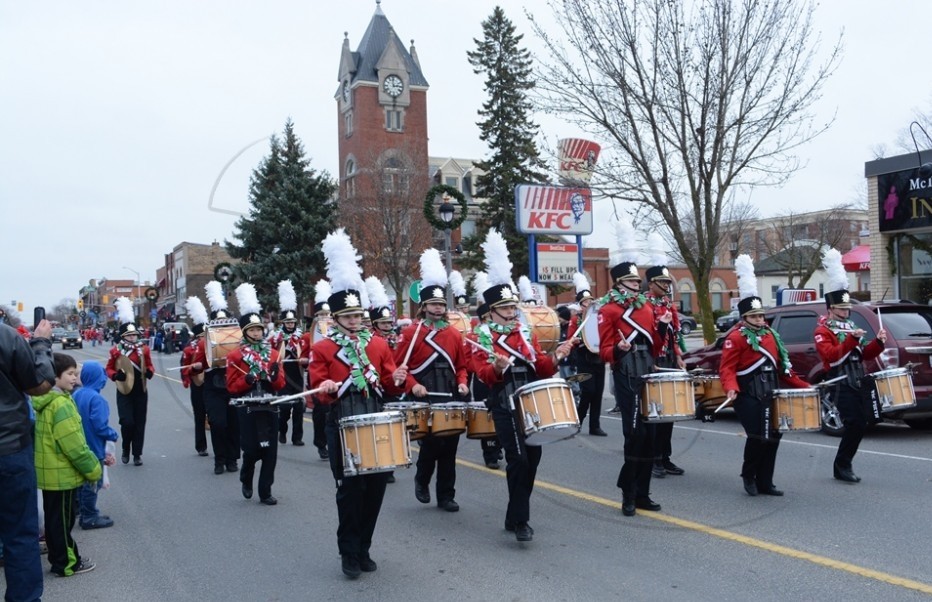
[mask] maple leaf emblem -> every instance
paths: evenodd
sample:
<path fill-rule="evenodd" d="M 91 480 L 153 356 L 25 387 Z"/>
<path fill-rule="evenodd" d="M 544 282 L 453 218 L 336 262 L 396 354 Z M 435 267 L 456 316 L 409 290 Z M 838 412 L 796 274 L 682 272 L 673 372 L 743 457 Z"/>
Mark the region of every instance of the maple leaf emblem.
<path fill-rule="evenodd" d="M 346 307 L 355 307 L 359 306 L 359 301 L 358 297 L 354 294 L 351 293 L 346 295 L 345 300 Z"/>

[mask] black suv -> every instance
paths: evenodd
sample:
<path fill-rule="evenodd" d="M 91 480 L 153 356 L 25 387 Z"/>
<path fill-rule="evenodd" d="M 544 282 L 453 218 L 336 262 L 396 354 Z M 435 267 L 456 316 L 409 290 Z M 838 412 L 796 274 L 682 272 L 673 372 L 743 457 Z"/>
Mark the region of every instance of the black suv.
<path fill-rule="evenodd" d="M 888 336 L 885 349 L 879 357 L 865 364 L 865 370 L 869 373 L 910 365 L 912 369 L 912 377 L 917 403 L 915 407 L 885 414 L 886 418 L 901 419 L 911 427 L 919 429 L 932 429 L 932 307 L 908 303 L 856 303 L 851 307 L 850 318 L 857 326 L 865 331 L 866 340 L 874 339 L 880 326 L 879 313 Z M 794 370 L 809 382 L 816 384 L 824 379 L 822 363 L 817 354 L 813 334 L 819 317 L 828 313 L 824 301 L 816 301 L 784 305 L 766 310 L 766 320 L 780 335 L 789 353 Z M 717 373 L 724 336 L 714 343 L 687 353 L 684 357 L 688 369 L 700 368 Z M 828 434 L 840 435 L 843 429 L 839 414 L 833 403 L 822 396 L 822 430 Z"/>

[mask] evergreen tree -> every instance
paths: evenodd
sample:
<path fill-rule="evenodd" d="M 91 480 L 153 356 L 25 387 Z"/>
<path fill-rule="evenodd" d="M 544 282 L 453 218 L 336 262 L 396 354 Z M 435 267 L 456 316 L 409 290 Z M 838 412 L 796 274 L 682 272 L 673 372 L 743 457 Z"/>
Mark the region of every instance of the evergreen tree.
<path fill-rule="evenodd" d="M 270 153 L 253 172 L 250 184 L 250 210 L 248 215 L 240 217 L 235 224 L 234 238 L 240 243 L 226 241 L 226 247 L 232 257 L 241 260 L 234 268 L 239 281 L 252 283 L 258 290 L 263 307 L 270 311 L 278 307 L 277 282 L 289 278 L 293 283 L 300 302 L 312 300 L 314 282 L 325 276 L 325 262 L 321 248 L 322 241 L 335 224 L 333 200 L 336 185 L 327 172 L 318 172 L 309 167 L 310 160 L 305 158 L 303 146 L 295 134 L 290 118 L 285 125 L 283 141 L 274 136 L 270 140 Z"/>
<path fill-rule="evenodd" d="M 518 184 L 546 182 L 545 166 L 539 155 L 535 139 L 539 127 L 528 117 L 532 107 L 527 97 L 534 85 L 530 52 L 519 45 L 524 36 L 517 34 L 514 26 L 500 7 L 496 7 L 491 16 L 482 23 L 484 36 L 482 40 L 474 40 L 477 49 L 466 53 L 475 73 L 486 75 L 485 88 L 489 96 L 479 113 L 480 138 L 490 146 L 491 157 L 476 164 L 485 173 L 477 179 L 477 196 L 484 199 L 476 234 L 464 240 L 464 248 L 471 252 L 459 262 L 466 268 L 482 269 L 481 245 L 489 227 L 499 228 L 507 242 L 515 276 L 528 274 L 528 238 L 516 230 L 514 191 Z"/>

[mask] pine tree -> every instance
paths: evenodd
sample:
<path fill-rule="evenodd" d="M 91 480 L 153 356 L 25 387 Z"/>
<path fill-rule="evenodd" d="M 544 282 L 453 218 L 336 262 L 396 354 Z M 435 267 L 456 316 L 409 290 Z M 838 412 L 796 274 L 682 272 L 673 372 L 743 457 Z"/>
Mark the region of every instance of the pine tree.
<path fill-rule="evenodd" d="M 529 272 L 527 237 L 516 230 L 514 191 L 518 184 L 546 182 L 545 166 L 539 155 L 535 139 L 539 127 L 528 117 L 532 107 L 527 97 L 534 85 L 530 52 L 519 45 L 524 35 L 517 35 L 514 26 L 500 7 L 496 7 L 491 16 L 482 23 L 484 35 L 483 40 L 474 40 L 478 49 L 466 53 L 475 73 L 486 75 L 485 88 L 489 96 L 479 113 L 480 139 L 489 145 L 492 156 L 476 165 L 486 173 L 477 179 L 477 196 L 485 199 L 476 234 L 464 240 L 464 248 L 471 253 L 460 262 L 465 268 L 482 269 L 481 244 L 489 227 L 498 228 L 506 239 L 515 277 Z"/>
<path fill-rule="evenodd" d="M 236 221 L 234 235 L 239 244 L 226 240 L 226 246 L 232 257 L 241 261 L 235 268 L 239 282 L 251 282 L 258 290 L 263 307 L 270 311 L 277 308 L 277 283 L 286 278 L 293 282 L 300 303 L 313 298 L 313 283 L 325 276 L 325 263 L 321 248 L 322 241 L 335 224 L 333 200 L 336 185 L 327 172 L 318 172 L 309 167 L 311 161 L 305 158 L 303 146 L 295 134 L 290 118 L 285 125 L 283 141 L 274 136 L 270 139 L 270 153 L 253 172 L 250 184 L 250 212 Z"/>

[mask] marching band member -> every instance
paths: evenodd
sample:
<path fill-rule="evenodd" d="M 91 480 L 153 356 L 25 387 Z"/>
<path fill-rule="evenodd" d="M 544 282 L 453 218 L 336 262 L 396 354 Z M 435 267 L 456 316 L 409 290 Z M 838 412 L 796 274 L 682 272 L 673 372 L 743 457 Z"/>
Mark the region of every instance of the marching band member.
<path fill-rule="evenodd" d="M 454 306 L 456 310 L 468 316 L 470 307 L 469 299 L 467 294 L 466 283 L 460 271 L 452 270 L 449 276 L 449 285 L 454 298 Z"/>
<path fill-rule="evenodd" d="M 761 298 L 757 296 L 757 283 L 752 260 L 748 255 L 740 255 L 735 261 L 740 299 L 738 309 L 742 321 L 731 330 L 724 342 L 720 364 L 720 376 L 727 400 L 732 402 L 747 436 L 741 475 L 745 491 L 751 496 L 762 494 L 782 497 L 783 492 L 775 487 L 773 480 L 776 455 L 782 434 L 771 426 L 771 415 L 774 389 L 778 388 L 778 381 L 794 388 L 808 388 L 809 384 L 793 373 L 787 352 L 778 333 L 768 326 Z"/>
<path fill-rule="evenodd" d="M 592 378 L 578 383 L 580 394 L 580 399 L 578 410 L 580 423 L 589 415 L 589 435 L 594 436 L 607 436 L 606 432 L 600 426 L 601 411 L 605 380 L 605 362 L 601 359 L 599 354 L 591 351 L 584 345 L 580 344 L 575 347 L 574 352 L 576 363 L 576 372 L 580 374 L 590 374 Z M 567 339 L 573 339 L 584 319 L 589 306 L 594 302 L 587 276 L 577 271 L 573 276 L 574 286 L 576 290 L 576 301 L 580 308 L 580 312 L 571 317 L 567 333 Z"/>
<path fill-rule="evenodd" d="M 823 266 L 827 273 L 828 287 L 834 289 L 824 295 L 829 314 L 820 318 L 814 333 L 814 338 L 827 380 L 843 376 L 843 380 L 831 386 L 829 393 L 840 413 L 844 429 L 833 464 L 834 478 L 845 482 L 858 483 L 861 479 L 853 472 L 852 463 L 868 423 L 867 408 L 861 397 L 870 395 L 869 384 L 862 382 L 865 375 L 863 362 L 874 359 L 883 351 L 887 336 L 886 331 L 880 328 L 875 339 L 868 344 L 864 344 L 865 331 L 849 319 L 851 303 L 847 287 L 847 276 L 843 266 L 840 251 L 830 248 L 823 256 Z"/>
<path fill-rule="evenodd" d="M 281 392 L 284 395 L 294 394 L 305 390 L 306 370 L 309 360 L 310 345 L 297 324 L 297 300 L 294 288 L 290 280 L 283 280 L 278 283 L 279 311 L 280 326 L 270 334 L 268 340 L 273 349 L 284 356 L 282 361 L 285 385 Z M 305 404 L 303 400 L 299 400 L 294 403 L 285 405 L 280 409 L 278 429 L 279 436 L 278 441 L 283 444 L 287 442 L 288 423 L 290 418 L 292 423 L 292 445 L 303 446 Z"/>
<path fill-rule="evenodd" d="M 331 294 L 331 287 L 329 281 L 322 279 L 315 284 L 314 318 L 308 331 L 304 333 L 303 347 L 310 350 L 315 343 L 326 338 L 331 318 L 331 313 L 328 301 Z M 319 458 L 326 461 L 329 457 L 327 448 L 326 425 L 326 417 L 328 409 L 324 404 L 317 402 L 316 397 L 310 395 L 305 406 L 311 410 L 313 433 L 313 444 L 318 451 Z"/>
<path fill-rule="evenodd" d="M 394 382 L 406 382 L 407 369 L 395 367 L 391 352 L 384 340 L 361 329 L 363 310 L 360 301 L 361 270 L 357 263 L 357 254 L 344 230 L 340 229 L 326 236 L 323 245 L 332 292 L 328 300 L 334 321 L 327 337 L 313 345 L 309 369 L 310 387 L 322 390 L 317 396 L 318 401 L 329 408 L 326 431 L 331 467 L 337 486 L 336 499 L 339 521 L 337 539 L 343 573 L 350 579 L 356 579 L 362 571 L 371 572 L 378 568 L 370 556 L 370 549 L 389 474 L 384 472 L 366 473 L 355 476 L 344 476 L 344 458 L 340 435 L 339 420 L 344 417 L 381 411 L 383 394 L 399 394 L 403 391 Z"/>
<path fill-rule="evenodd" d="M 122 453 L 121 460 L 126 465 L 129 461 L 129 456 L 132 451 L 134 466 L 141 466 L 147 414 L 148 396 L 146 381 L 155 376 L 149 348 L 140 339 L 140 332 L 136 324 L 132 302 L 125 297 L 119 297 L 115 302 L 120 323 L 119 331 L 120 341 L 117 345 L 111 348 L 106 368 L 107 377 L 115 382 L 127 380 L 128 374 L 125 370 L 125 360 L 129 361 L 133 375 L 132 389 L 127 393 L 117 392 L 117 406 L 122 439 Z"/>
<path fill-rule="evenodd" d="M 616 403 L 621 410 L 624 441 L 624 461 L 616 483 L 623 493 L 622 511 L 625 516 L 635 516 L 637 508 L 659 512 L 661 506 L 650 498 L 650 484 L 652 473 L 655 429 L 641 413 L 642 376 L 650 373 L 659 347 L 657 339 L 657 320 L 647 299 L 640 291 L 641 280 L 636 262 L 640 254 L 636 244 L 636 234 L 629 222 L 618 222 L 616 233 L 621 251 L 620 262 L 611 268 L 610 274 L 614 284 L 609 293 L 602 298 L 599 313 L 600 356 L 603 362 L 611 363 Z M 673 317 L 668 314 L 660 319 L 669 323 Z"/>
<path fill-rule="evenodd" d="M 237 472 L 240 452 L 238 416 L 235 408 L 229 405 L 230 396 L 226 386 L 225 368 L 210 366 L 207 361 L 205 336 L 198 343 L 192 373 L 204 373 L 204 402 L 210 428 L 210 438 L 214 456 L 214 474 L 219 475 L 228 472 Z M 227 309 L 228 305 L 223 292 L 223 285 L 218 281 L 210 281 L 205 286 L 206 295 L 211 308 L 210 319 L 206 328 L 225 326 L 234 321 Z"/>
<path fill-rule="evenodd" d="M 468 398 L 466 359 L 463 347 L 462 335 L 446 321 L 446 292 L 447 276 L 438 251 L 432 248 L 424 250 L 420 258 L 421 283 L 420 296 L 419 323 L 410 325 L 401 332 L 406 343 L 393 351 L 396 364 L 403 364 L 410 347 L 407 385 L 416 398 L 425 398 L 430 403 L 442 403 Z M 431 501 L 429 485 L 436 466 L 437 476 L 436 487 L 437 507 L 450 512 L 459 511 L 459 505 L 455 500 L 456 456 L 460 435 L 436 436 L 428 433 L 420 442 L 415 479 L 415 498 L 425 505 Z"/>
<path fill-rule="evenodd" d="M 483 297 L 483 293 L 488 287 L 488 280 L 486 272 L 478 271 L 473 278 L 473 287 L 476 292 L 477 303 L 476 314 L 477 322 L 466 338 L 478 344 L 479 338 L 479 328 L 490 320 L 489 308 Z M 472 356 L 476 348 L 464 340 L 464 348 L 467 354 L 468 370 L 468 378 L 471 400 L 478 402 L 485 402 L 489 399 L 490 388 L 478 378 L 472 367 Z M 497 470 L 503 457 L 502 447 L 497 435 L 489 437 L 483 437 L 479 439 L 483 457 L 486 467 Z"/>
<path fill-rule="evenodd" d="M 517 322 L 518 296 L 510 284 L 511 265 L 504 237 L 495 230 L 490 230 L 483 245 L 489 284 L 482 296 L 490 309 L 491 321 L 477 328 L 478 341 L 484 350 L 477 349 L 471 356 L 472 369 L 480 380 L 490 388 L 487 404 L 492 413 L 497 435 L 505 452 L 506 470 L 509 498 L 504 525 L 506 530 L 514 532 L 518 542 L 532 541 L 534 532 L 529 523 L 529 502 L 541 456 L 541 446 L 526 445 L 523 428 L 516 423 L 515 414 L 510 408 L 509 397 L 519 388 L 533 381 L 551 377 L 557 370 L 557 364 L 570 353 L 573 345 L 572 340 L 562 343 L 551 356 L 543 353 L 535 335 L 528 327 Z"/>
<path fill-rule="evenodd" d="M 658 233 L 652 232 L 648 237 L 648 247 L 654 251 L 653 266 L 646 270 L 647 289 L 646 297 L 653 308 L 658 330 L 657 335 L 661 345 L 658 354 L 655 358 L 655 365 L 664 368 L 678 368 L 685 371 L 685 363 L 682 357 L 684 347 L 678 313 L 670 297 L 673 280 L 666 266 L 667 258 L 663 239 Z M 685 471 L 671 461 L 673 422 L 660 422 L 655 427 L 655 456 L 652 477 L 663 478 L 667 475 L 682 475 Z M 666 323 L 660 319 L 667 314 L 672 314 L 672 322 Z"/>
<path fill-rule="evenodd" d="M 192 296 L 185 301 L 186 309 L 193 322 L 192 337 L 188 344 L 183 348 L 181 362 L 181 378 L 183 386 L 190 389 L 191 404 L 194 418 L 195 440 L 195 448 L 199 456 L 208 456 L 205 425 L 206 419 L 206 412 L 203 394 L 203 380 L 198 384 L 192 372 L 192 366 L 195 362 L 199 342 L 204 336 L 205 325 L 209 318 L 206 308 L 198 297 Z"/>
<path fill-rule="evenodd" d="M 384 286 L 377 277 L 371 276 L 365 279 L 365 285 L 370 300 L 369 313 L 373 335 L 383 338 L 393 352 L 399 345 L 399 337 L 395 330 L 394 318 Z"/>
<path fill-rule="evenodd" d="M 278 352 L 265 338 L 265 332 L 255 288 L 252 284 L 242 283 L 235 291 L 240 311 L 239 322 L 243 337 L 240 347 L 229 352 L 226 367 L 226 386 L 232 398 L 243 398 L 243 405 L 238 406 L 242 460 L 240 474 L 242 496 L 250 500 L 253 494 L 253 480 L 256 463 L 262 461 L 258 482 L 260 502 L 265 505 L 277 505 L 277 500 L 271 493 L 277 459 L 277 441 L 275 435 L 278 425 L 278 407 L 267 403 L 249 404 L 249 397 L 262 398 L 281 390 L 287 383 Z"/>

